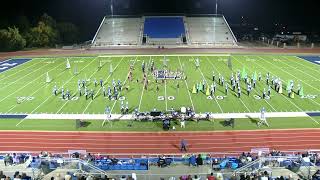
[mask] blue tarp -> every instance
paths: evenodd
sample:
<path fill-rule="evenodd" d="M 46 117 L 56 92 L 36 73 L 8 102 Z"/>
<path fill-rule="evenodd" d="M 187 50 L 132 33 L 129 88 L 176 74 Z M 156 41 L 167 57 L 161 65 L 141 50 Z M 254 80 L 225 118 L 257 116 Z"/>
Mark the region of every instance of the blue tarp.
<path fill-rule="evenodd" d="M 310 62 L 314 63 L 315 64 L 320 65 L 320 56 L 298 56 L 298 57 Z"/>
<path fill-rule="evenodd" d="M 145 19 L 144 28 L 144 34 L 151 38 L 178 38 L 185 34 L 185 29 L 183 19 L 182 17 L 148 17 Z"/>
<path fill-rule="evenodd" d="M 31 60 L 30 58 L 26 58 L 24 59 L 12 59 L 1 62 L 0 63 L 0 73 L 8 70 L 22 64 Z"/>

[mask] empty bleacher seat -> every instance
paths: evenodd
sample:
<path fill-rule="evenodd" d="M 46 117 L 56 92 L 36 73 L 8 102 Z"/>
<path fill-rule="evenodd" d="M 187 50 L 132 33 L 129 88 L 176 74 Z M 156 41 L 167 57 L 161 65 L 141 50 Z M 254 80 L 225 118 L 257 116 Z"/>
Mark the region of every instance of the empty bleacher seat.
<path fill-rule="evenodd" d="M 141 18 L 124 18 L 117 17 L 113 18 L 105 18 L 102 23 L 93 41 L 93 44 L 96 46 L 119 45 L 137 45 L 139 41 L 140 37 L 140 30 L 142 22 Z"/>
<path fill-rule="evenodd" d="M 189 41 L 193 44 L 208 44 L 235 45 L 236 40 L 231 30 L 223 17 L 224 16 L 215 16 L 213 17 L 187 17 L 186 20 L 186 25 L 187 23 Z"/>

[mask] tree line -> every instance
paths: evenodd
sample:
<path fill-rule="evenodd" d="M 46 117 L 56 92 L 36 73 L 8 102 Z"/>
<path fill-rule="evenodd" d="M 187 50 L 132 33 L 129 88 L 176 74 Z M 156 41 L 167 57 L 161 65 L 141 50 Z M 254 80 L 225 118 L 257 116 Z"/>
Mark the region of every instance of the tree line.
<path fill-rule="evenodd" d="M 24 16 L 20 16 L 13 25 L 8 25 L 7 27 L 0 29 L 0 51 L 12 51 L 21 50 L 25 48 L 34 48 L 49 47 L 53 47 L 57 45 L 70 45 L 79 42 L 79 31 L 76 25 L 69 22 L 58 22 L 50 16 L 46 14 L 43 14 L 36 23 L 32 26 L 28 19 Z"/>

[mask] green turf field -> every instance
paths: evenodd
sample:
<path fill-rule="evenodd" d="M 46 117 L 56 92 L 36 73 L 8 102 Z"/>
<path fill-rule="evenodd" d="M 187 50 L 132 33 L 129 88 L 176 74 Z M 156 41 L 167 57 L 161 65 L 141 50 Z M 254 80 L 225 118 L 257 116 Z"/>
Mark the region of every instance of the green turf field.
<path fill-rule="evenodd" d="M 297 111 L 320 111 L 320 81 L 318 77 L 320 76 L 319 66 L 292 56 L 253 56 L 233 55 L 232 60 L 232 71 L 227 65 L 227 57 L 219 56 L 167 56 L 168 69 L 172 70 L 183 69 L 188 80 L 168 80 L 164 83 L 159 82 L 159 92 L 156 92 L 156 84 L 152 74 L 148 72 L 149 85 L 147 90 L 143 89 L 141 65 L 143 61 L 150 63 L 153 59 L 157 69 L 163 69 L 163 56 L 142 56 L 104 57 L 69 57 L 71 68 L 66 70 L 66 58 L 35 58 L 31 61 L 0 74 L 0 113 L 93 113 L 102 114 L 107 106 L 111 107 L 113 113 L 120 113 L 120 101 L 114 100 L 110 101 L 102 96 L 102 90 L 100 86 L 95 87 L 93 81 L 103 79 L 106 87 L 111 84 L 112 79 L 120 80 L 130 89 L 121 91 L 119 96 L 124 96 L 129 103 L 130 111 L 137 108 L 141 111 L 149 111 L 154 108 L 161 110 L 167 110 L 172 107 L 178 109 L 182 106 L 193 107 L 197 113 L 204 112 L 222 113 L 243 112 L 258 112 L 264 106 L 268 112 Z M 211 85 L 213 70 L 217 80 L 219 72 L 225 78 L 225 82 L 230 83 L 231 73 L 245 68 L 249 78 L 255 72 L 262 73 L 262 82 L 257 81 L 257 85 L 250 96 L 246 96 L 246 84 L 241 81 L 242 93 L 241 98 L 236 97 L 236 93 L 230 90 L 227 96 L 224 88 L 218 84 L 215 98 L 208 99 L 204 91 L 193 95 L 192 88 L 195 84 L 204 81 Z M 254 95 L 261 96 L 264 88 L 268 89 L 265 80 L 265 76 L 268 71 L 271 76 L 281 77 L 284 88 L 288 81 L 293 80 L 296 86 L 300 81 L 304 89 L 305 96 L 312 95 L 307 98 L 301 98 L 297 96 L 293 99 L 288 97 L 285 87 L 282 95 L 272 91 L 270 100 L 255 99 Z M 87 100 L 83 97 L 79 97 L 77 82 L 80 79 L 87 79 L 88 89 L 93 89 L 95 93 L 95 100 Z M 55 83 L 60 89 L 63 85 L 65 91 L 69 88 L 74 100 L 62 100 L 60 95 L 55 97 L 52 92 Z M 133 78 L 132 82 L 127 81 L 129 63 L 134 64 Z M 200 58 L 200 68 L 196 70 L 195 61 L 196 57 Z M 46 75 L 47 71 L 52 81 L 46 84 Z M 114 71 L 111 75 L 109 72 L 111 63 Z M 74 75 L 74 69 L 78 70 L 80 74 Z M 158 101 L 159 96 L 168 97 Z M 169 96 L 173 96 L 175 100 L 168 100 Z M 100 60 L 103 68 L 98 68 Z M 177 82 L 181 88 L 176 90 Z M 139 78 L 139 84 L 135 80 Z M 17 97 L 21 103 L 17 103 Z"/>
<path fill-rule="evenodd" d="M 122 132 L 131 131 L 143 131 L 148 132 L 159 131 L 163 131 L 162 126 L 162 122 L 160 121 L 150 122 L 152 121 L 128 121 L 124 120 L 118 121 L 112 121 L 102 126 L 102 121 L 98 120 L 90 120 L 86 121 L 86 127 L 76 128 L 75 120 L 24 120 L 21 124 L 21 119 L 2 119 L 0 122 L 0 130 L 18 130 L 53 131 L 124 131 Z M 319 124 L 316 123 L 306 116 L 305 118 L 269 118 L 268 121 L 271 127 L 263 126 L 257 127 L 257 119 L 239 119 L 235 120 L 234 127 L 224 125 L 224 120 L 215 119 L 214 122 L 210 121 L 186 121 L 186 128 L 180 128 L 178 121 L 173 121 L 172 124 L 176 127 L 176 131 L 220 131 L 243 130 L 275 129 L 310 128 L 319 128 Z M 315 120 L 320 122 L 320 117 L 314 117 L 314 121 Z M 20 122 L 19 126 L 16 125 Z"/>
<path fill-rule="evenodd" d="M 162 111 L 184 107 L 191 107 L 198 113 L 210 112 L 215 113 L 230 113 L 259 112 L 262 107 L 266 108 L 267 112 L 289 112 L 293 111 L 300 112 L 320 112 L 320 78 L 320 69 L 318 65 L 303 60 L 295 56 L 249 55 L 251 56 L 237 55 L 231 55 L 232 69 L 226 64 L 229 57 L 216 55 L 206 55 L 192 56 L 184 55 L 176 56 L 166 56 L 167 67 L 164 67 L 164 56 L 111 56 L 89 57 L 68 57 L 71 68 L 66 70 L 66 58 L 59 57 L 45 58 L 34 58 L 33 60 L 0 74 L 0 114 L 38 114 L 42 113 L 65 114 L 103 114 L 107 106 L 111 108 L 112 114 L 120 114 L 120 100 L 110 100 L 102 95 L 102 87 L 94 85 L 94 78 L 99 83 L 100 79 L 104 79 L 104 86 L 112 86 L 111 81 L 120 79 L 124 87 L 128 87 L 128 90 L 122 90 L 119 95 L 125 98 L 124 102 L 128 101 L 130 112 L 137 108 L 140 112 L 149 111 L 155 108 Z M 22 125 L 20 120 L 2 120 L 1 129 L 17 129 L 22 128 L 36 130 L 57 130 L 56 126 L 65 125 L 58 130 L 69 130 L 74 128 L 74 121 L 60 120 L 39 122 L 39 120 L 25 120 Z M 178 70 L 183 72 L 188 79 L 159 81 L 156 83 L 154 76 L 148 71 L 148 78 L 150 82 L 146 91 L 142 82 L 143 75 L 141 67 L 143 60 L 147 65 L 154 61 L 156 69 L 162 70 L 167 69 L 174 71 Z M 232 72 L 241 71 L 245 70 L 249 77 L 256 72 L 262 74 L 262 81 L 258 81 L 250 96 L 246 95 L 246 82 L 241 81 L 242 94 L 240 99 L 231 89 L 230 80 Z M 320 118 L 272 118 L 269 123 L 272 128 L 282 128 L 315 127 L 320 122 Z M 192 93 L 194 85 L 203 81 L 211 86 L 213 70 L 218 80 L 218 74 L 221 74 L 229 85 L 229 92 L 225 95 L 225 87 L 217 84 L 217 91 L 212 99 L 208 98 L 205 90 L 196 94 Z M 265 81 L 267 71 L 272 76 L 281 77 L 283 84 L 283 94 L 279 94 L 272 90 L 270 99 L 260 99 L 264 88 L 268 87 Z M 161 129 L 161 125 L 144 123 L 140 128 L 127 128 L 128 121 L 114 123 L 110 130 L 156 130 Z M 294 99 L 289 97 L 285 88 L 289 80 L 293 80 L 296 85 L 300 82 L 304 90 L 304 99 L 296 95 Z M 78 86 L 78 80 L 87 79 L 87 85 L 89 90 L 93 89 L 95 93 L 94 100 L 86 100 L 84 96 L 79 97 Z M 60 89 L 63 85 L 65 92 L 68 88 L 72 95 L 72 100 L 63 100 L 60 94 L 57 96 L 53 95 L 53 89 L 55 85 Z M 228 129 L 217 123 L 213 126 L 207 122 L 198 124 L 199 130 L 221 130 Z M 247 119 L 242 121 L 235 129 L 257 129 L 256 124 Z M 102 130 L 101 122 L 91 121 L 90 125 L 82 130 Z M 133 81 L 127 80 L 130 64 L 134 66 L 133 75 Z M 195 58 L 200 59 L 200 67 L 196 68 Z M 46 82 L 47 72 L 51 80 L 50 84 Z M 111 65 L 114 73 L 109 73 Z M 156 91 L 157 83 L 160 91 Z M 184 130 L 196 130 L 188 128 Z M 95 126 L 96 122 L 100 125 Z M 179 89 L 176 88 L 179 83 Z"/>

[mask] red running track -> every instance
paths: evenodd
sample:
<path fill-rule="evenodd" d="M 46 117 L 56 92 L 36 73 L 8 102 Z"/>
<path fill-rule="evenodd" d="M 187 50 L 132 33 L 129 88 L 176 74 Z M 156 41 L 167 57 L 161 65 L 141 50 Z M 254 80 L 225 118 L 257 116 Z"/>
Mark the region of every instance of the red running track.
<path fill-rule="evenodd" d="M 309 149 L 320 149 L 320 129 L 295 129 L 293 130 L 266 130 L 244 131 L 196 132 L 139 132 L 135 133 L 121 132 L 114 133 L 106 132 L 39 132 L 17 131 L 0 131 L 0 151 L 19 151 L 38 152 L 42 151 L 55 152 L 66 152 L 69 150 L 86 150 L 87 152 L 107 154 L 158 154 L 179 153 L 179 145 L 182 138 L 186 140 L 188 144 L 188 151 L 193 152 L 224 153 L 247 152 L 254 148 L 268 148 L 283 151 L 293 151 L 298 150 L 303 151 Z"/>

